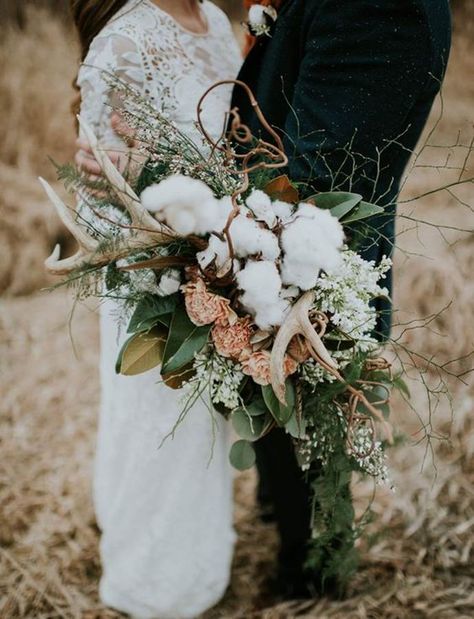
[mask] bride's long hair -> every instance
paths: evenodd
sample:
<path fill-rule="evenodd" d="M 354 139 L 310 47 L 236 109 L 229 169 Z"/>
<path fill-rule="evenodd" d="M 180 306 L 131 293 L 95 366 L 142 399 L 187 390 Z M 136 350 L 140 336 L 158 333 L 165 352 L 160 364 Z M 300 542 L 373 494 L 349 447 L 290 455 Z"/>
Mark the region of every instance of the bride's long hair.
<path fill-rule="evenodd" d="M 126 4 L 127 0 L 70 0 L 71 10 L 74 22 L 79 36 L 81 57 L 81 61 L 84 61 L 88 53 L 91 44 L 93 40 L 120 9 Z M 80 105 L 80 95 L 78 95 L 72 106 L 73 112 L 77 115 Z M 75 89 L 78 90 L 75 79 L 74 84 Z"/>

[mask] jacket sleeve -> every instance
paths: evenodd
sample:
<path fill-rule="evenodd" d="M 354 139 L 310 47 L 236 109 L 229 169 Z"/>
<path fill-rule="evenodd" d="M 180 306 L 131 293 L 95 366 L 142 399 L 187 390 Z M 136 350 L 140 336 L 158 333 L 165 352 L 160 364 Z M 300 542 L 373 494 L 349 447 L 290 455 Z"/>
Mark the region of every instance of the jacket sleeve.
<path fill-rule="evenodd" d="M 290 174 L 293 179 L 308 182 L 313 189 L 324 190 L 337 189 L 354 190 L 354 180 L 358 179 L 358 190 L 367 199 L 376 199 L 379 193 L 388 189 L 377 186 L 384 149 L 388 150 L 391 141 L 403 142 L 403 133 L 411 110 L 430 82 L 431 46 L 428 24 L 416 0 L 326 0 L 315 2 L 307 2 L 302 63 L 285 128 L 285 146 L 290 158 Z"/>

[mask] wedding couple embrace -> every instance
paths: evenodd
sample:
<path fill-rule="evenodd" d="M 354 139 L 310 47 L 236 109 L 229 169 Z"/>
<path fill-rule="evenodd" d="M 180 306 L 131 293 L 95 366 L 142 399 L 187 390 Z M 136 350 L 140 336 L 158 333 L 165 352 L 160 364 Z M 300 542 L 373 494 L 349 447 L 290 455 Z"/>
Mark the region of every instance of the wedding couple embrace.
<path fill-rule="evenodd" d="M 245 1 L 247 8 L 260 3 L 261 8 L 251 10 L 252 45 L 244 60 L 227 17 L 211 0 L 71 0 L 81 43 L 83 63 L 78 75 L 82 115 L 118 166 L 128 147 L 119 134 L 111 108 L 110 73 L 134 87 L 194 141 L 201 142 L 196 126 L 197 104 L 204 92 L 217 81 L 240 79 L 252 89 L 269 123 L 281 133 L 289 159 L 289 176 L 320 191 L 349 190 L 388 206 L 383 218 L 371 220 L 373 234 L 363 256 L 376 262 L 392 251 L 396 197 L 404 168 L 425 124 L 445 71 L 450 43 L 449 0 L 303 0 Z M 179 393 L 158 382 L 153 371 L 134 377 L 115 375 L 114 365 L 123 337 L 116 323 L 120 306 L 108 299 L 101 308 L 101 370 L 102 392 L 94 486 L 96 514 L 102 532 L 101 551 L 103 570 L 100 591 L 103 603 L 142 619 L 195 617 L 218 602 L 229 584 L 235 537 L 233 528 L 232 473 L 228 463 L 228 428 L 220 416 L 211 416 L 205 402 L 196 402 L 172 440 L 160 444 L 174 426 L 182 410 Z M 337 589 L 337 583 L 324 582 L 305 565 L 311 511 L 307 482 L 296 461 L 290 436 L 277 428 L 256 443 L 259 484 L 258 498 L 263 512 L 276 520 L 281 540 L 276 583 L 281 596 L 297 598 Z M 262 129 L 246 96 L 230 87 L 213 90 L 202 113 L 207 131 L 217 139 L 229 108 L 238 107 L 244 123 L 258 136 Z M 84 142 L 79 139 L 78 166 L 93 176 L 101 172 Z M 390 308 L 381 304 L 378 332 L 386 336 L 390 327 Z"/>

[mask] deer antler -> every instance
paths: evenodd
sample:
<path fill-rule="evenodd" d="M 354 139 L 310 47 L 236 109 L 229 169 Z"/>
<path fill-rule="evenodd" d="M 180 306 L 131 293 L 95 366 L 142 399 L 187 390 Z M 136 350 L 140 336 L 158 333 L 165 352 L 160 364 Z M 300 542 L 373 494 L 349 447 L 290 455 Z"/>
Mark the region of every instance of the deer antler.
<path fill-rule="evenodd" d="M 130 236 L 124 241 L 118 242 L 107 251 L 98 253 L 99 241 L 94 238 L 77 222 L 73 212 L 59 197 L 50 185 L 43 178 L 39 179 L 48 197 L 54 206 L 61 220 L 78 242 L 79 248 L 76 254 L 66 259 L 60 260 L 60 247 L 56 246 L 52 254 L 44 263 L 49 272 L 59 275 L 65 275 L 81 267 L 89 265 L 99 267 L 128 256 L 134 249 L 144 249 L 168 242 L 172 238 L 176 236 L 172 230 L 159 222 L 143 207 L 139 198 L 103 150 L 100 149 L 97 139 L 91 129 L 82 119 L 78 117 L 82 131 L 89 142 L 93 153 L 105 176 L 115 191 L 131 218 L 131 225 L 125 226 L 130 232 Z"/>
<path fill-rule="evenodd" d="M 56 245 L 52 253 L 44 263 L 49 272 L 60 275 L 67 274 L 92 257 L 97 250 L 98 246 L 98 241 L 88 234 L 84 228 L 78 225 L 72 212 L 62 201 L 54 190 L 41 176 L 39 180 L 52 204 L 55 208 L 62 222 L 75 238 L 79 246 L 78 251 L 72 256 L 66 259 L 60 260 L 60 246 Z"/>
<path fill-rule="evenodd" d="M 295 335 L 301 335 L 305 338 L 314 357 L 317 361 L 321 361 L 327 366 L 336 370 L 338 366 L 329 354 L 321 339 L 315 330 L 309 318 L 309 313 L 315 297 L 315 292 L 309 291 L 304 294 L 293 307 L 285 320 L 279 329 L 274 342 L 271 357 L 271 381 L 273 389 L 280 402 L 286 405 L 285 394 L 285 383 L 284 360 L 285 355 L 290 342 Z"/>
<path fill-rule="evenodd" d="M 305 338 L 309 350 L 314 359 L 328 372 L 342 383 L 346 382 L 338 370 L 338 365 L 331 357 L 320 337 L 310 321 L 309 314 L 314 301 L 315 294 L 312 290 L 304 294 L 293 307 L 289 314 L 279 329 L 273 344 L 270 366 L 272 387 L 276 396 L 281 403 L 286 404 L 285 393 L 285 386 L 284 357 L 291 339 L 296 335 L 301 335 Z M 362 404 L 370 414 L 382 424 L 389 444 L 393 444 L 393 435 L 391 427 L 384 418 L 380 410 L 368 400 L 362 389 L 357 389 L 351 385 L 347 385 L 347 390 L 351 395 L 351 401 Z"/>

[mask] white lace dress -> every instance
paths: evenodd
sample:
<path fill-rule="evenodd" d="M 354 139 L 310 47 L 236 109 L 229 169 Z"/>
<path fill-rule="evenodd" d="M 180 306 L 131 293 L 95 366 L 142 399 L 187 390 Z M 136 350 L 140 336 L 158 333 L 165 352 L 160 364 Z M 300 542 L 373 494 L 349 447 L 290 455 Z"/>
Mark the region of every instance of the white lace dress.
<path fill-rule="evenodd" d="M 165 618 L 195 617 L 219 601 L 228 584 L 234 543 L 232 520 L 232 472 L 228 463 L 228 437 L 226 425 L 201 402 L 194 406 L 172 440 L 167 441 L 158 449 L 161 441 L 173 427 L 182 408 L 181 394 L 159 383 L 159 372 L 154 370 L 136 377 L 117 376 L 113 367 L 123 338 L 117 327 L 116 316 L 119 307 L 108 301 L 101 309 L 101 365 L 102 399 L 99 426 L 94 487 L 96 513 L 102 531 L 101 554 L 103 569 L 100 592 L 103 603 L 140 618 Z M 206 0 L 201 6 L 208 23 L 208 34 L 198 35 L 186 30 L 150 0 L 130 0 L 94 41 L 78 78 L 83 100 L 81 113 L 95 131 L 104 146 L 123 146 L 110 127 L 109 93 L 101 70 L 111 71 L 141 90 L 159 109 L 165 109 L 181 130 L 196 139 L 195 119 L 197 101 L 207 87 L 219 80 L 235 78 L 242 59 L 228 20 L 214 4 Z M 225 113 L 230 105 L 230 89 L 217 90 L 205 112 L 206 126 L 217 136 L 222 130 Z"/>

